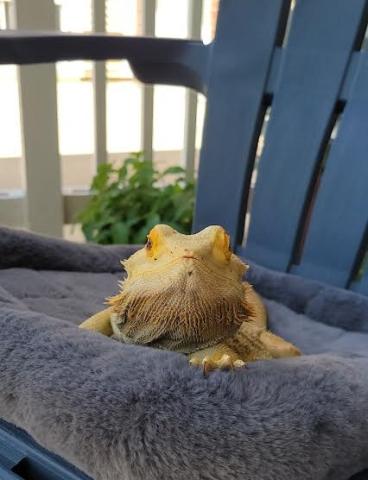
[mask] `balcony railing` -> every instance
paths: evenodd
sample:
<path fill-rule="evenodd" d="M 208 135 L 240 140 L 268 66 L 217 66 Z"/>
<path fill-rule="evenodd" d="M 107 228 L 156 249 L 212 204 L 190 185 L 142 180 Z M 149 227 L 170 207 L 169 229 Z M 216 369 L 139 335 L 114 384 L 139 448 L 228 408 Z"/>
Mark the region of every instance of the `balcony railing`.
<path fill-rule="evenodd" d="M 17 68 L 23 167 L 24 175 L 24 187 L 0 192 L 0 224 L 24 227 L 37 232 L 61 237 L 64 224 L 73 222 L 76 215 L 88 198 L 88 190 L 76 187 L 67 189 L 63 188 L 61 161 L 71 169 L 70 155 L 60 155 L 59 139 L 57 81 L 57 67 L 52 64 L 24 65 Z M 43 30 L 54 31 L 60 28 L 61 13 L 60 1 L 44 0 L 0 0 L 0 28 L 10 28 L 28 30 Z M 94 141 L 92 170 L 100 163 L 110 161 L 114 157 L 122 157 L 129 152 L 111 155 L 107 150 L 107 67 L 105 62 L 93 62 L 92 71 L 86 73 L 87 77 L 91 75 L 93 95 L 93 135 Z M 197 124 L 197 112 L 198 94 L 188 89 L 185 93 L 183 136 L 183 148 L 174 155 L 185 167 L 189 179 L 195 175 Z M 144 151 L 146 158 L 153 160 L 154 105 L 154 86 L 142 85 L 140 134 L 141 140 L 140 149 Z M 213 11 L 218 1 L 187 0 L 187 37 L 197 39 L 201 37 L 204 4 Z M 154 36 L 156 30 L 155 22 L 156 0 L 137 0 L 138 32 L 144 36 Z M 107 24 L 107 5 L 104 0 L 91 0 L 92 32 L 105 32 Z M 83 155 L 72 155 L 74 161 L 82 161 Z M 1 175 L 5 174 L 0 162 Z M 211 26 L 215 24 L 215 18 L 212 18 Z"/>

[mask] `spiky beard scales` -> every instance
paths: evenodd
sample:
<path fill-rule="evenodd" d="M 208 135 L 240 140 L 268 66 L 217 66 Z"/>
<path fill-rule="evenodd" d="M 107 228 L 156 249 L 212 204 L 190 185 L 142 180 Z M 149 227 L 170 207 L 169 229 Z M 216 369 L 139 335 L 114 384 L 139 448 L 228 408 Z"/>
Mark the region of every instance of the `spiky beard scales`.
<path fill-rule="evenodd" d="M 188 353 L 214 345 L 234 335 L 242 323 L 248 319 L 252 313 L 245 300 L 245 289 L 241 283 L 229 292 L 230 288 L 224 289 L 223 285 L 216 288 L 216 284 L 206 288 L 188 289 L 186 282 L 179 282 L 164 290 L 149 292 L 142 288 L 130 288 L 126 283 L 122 283 L 122 291 L 117 295 L 109 299 L 114 313 L 111 321 L 115 338 L 127 343 L 148 345 L 184 353 Z"/>

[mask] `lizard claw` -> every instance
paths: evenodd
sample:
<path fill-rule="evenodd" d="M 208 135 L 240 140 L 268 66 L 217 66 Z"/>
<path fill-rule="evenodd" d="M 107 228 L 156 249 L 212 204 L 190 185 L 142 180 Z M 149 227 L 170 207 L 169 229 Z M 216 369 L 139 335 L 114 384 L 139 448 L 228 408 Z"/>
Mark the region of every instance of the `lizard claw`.
<path fill-rule="evenodd" d="M 239 359 L 237 360 L 235 360 L 233 366 L 236 368 L 247 367 L 247 365 L 243 360 Z"/>
<path fill-rule="evenodd" d="M 231 358 L 228 354 L 224 354 L 217 363 L 219 369 L 228 369 L 232 367 L 233 365 L 231 359 Z"/>
<path fill-rule="evenodd" d="M 211 356 L 205 356 L 202 360 L 196 356 L 192 357 L 189 361 L 190 365 L 197 367 L 202 366 L 203 375 L 207 376 L 209 372 L 218 369 L 223 370 L 227 370 L 244 367 L 246 364 L 243 360 L 239 359 L 233 360 L 229 354 L 223 354 L 218 360 L 214 360 Z"/>
<path fill-rule="evenodd" d="M 197 367 L 201 365 L 201 360 L 197 357 L 193 357 L 189 359 L 189 362 L 191 366 L 193 366 Z"/>
<path fill-rule="evenodd" d="M 212 367 L 210 359 L 208 357 L 204 357 L 202 361 L 203 375 L 206 376 L 212 369 Z"/>

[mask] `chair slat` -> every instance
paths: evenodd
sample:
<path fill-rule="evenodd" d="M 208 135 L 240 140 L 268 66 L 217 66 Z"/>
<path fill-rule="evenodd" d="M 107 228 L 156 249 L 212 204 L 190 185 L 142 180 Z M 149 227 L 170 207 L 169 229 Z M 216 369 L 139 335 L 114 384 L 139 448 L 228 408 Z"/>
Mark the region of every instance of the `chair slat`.
<path fill-rule="evenodd" d="M 368 271 L 366 271 L 365 274 L 361 280 L 353 283 L 351 287 L 352 290 L 358 293 L 360 293 L 368 296 Z"/>
<path fill-rule="evenodd" d="M 361 244 L 368 220 L 368 67 L 368 54 L 361 54 L 360 66 L 353 89 L 342 117 L 337 137 L 332 146 L 322 178 L 311 220 L 305 245 L 301 264 L 293 268 L 293 272 L 343 287 L 347 285 Z"/>
<path fill-rule="evenodd" d="M 209 224 L 221 224 L 229 231 L 234 242 L 239 239 L 243 227 L 244 193 L 249 185 L 257 134 L 262 118 L 262 102 L 272 54 L 278 39 L 280 30 L 286 22 L 289 0 L 227 0 L 221 3 L 218 20 L 216 36 L 213 46 L 209 75 L 207 111 L 200 162 L 198 188 L 194 227 L 194 232 Z"/>
<path fill-rule="evenodd" d="M 291 259 L 306 199 L 316 166 L 321 156 L 321 150 L 329 138 L 333 115 L 351 53 L 364 28 L 367 3 L 365 0 L 348 1 L 344 0 L 310 0 L 297 1 L 278 88 L 275 93 L 264 151 L 261 159 L 253 204 L 249 234 L 245 250 L 249 258 L 271 268 L 287 270 Z"/>
<path fill-rule="evenodd" d="M 98 34 L 83 34 L 69 33 L 65 34 L 37 31 L 38 32 L 8 30 L 0 32 L 0 64 L 16 64 L 20 65 L 46 63 L 67 60 L 115 60 L 127 59 L 130 63 L 132 69 L 138 79 L 145 83 L 156 83 L 185 86 L 201 92 L 206 91 L 206 81 L 209 47 L 204 45 L 201 41 L 177 39 L 138 37 Z"/>

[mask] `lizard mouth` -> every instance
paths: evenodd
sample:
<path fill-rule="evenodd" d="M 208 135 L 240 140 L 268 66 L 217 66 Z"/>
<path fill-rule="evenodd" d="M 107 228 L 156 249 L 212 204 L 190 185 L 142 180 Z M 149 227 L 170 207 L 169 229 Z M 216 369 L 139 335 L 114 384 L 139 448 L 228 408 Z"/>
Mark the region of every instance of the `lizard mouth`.
<path fill-rule="evenodd" d="M 198 258 L 193 255 L 186 255 L 182 256 L 182 258 L 187 259 L 192 259 L 199 260 Z"/>

